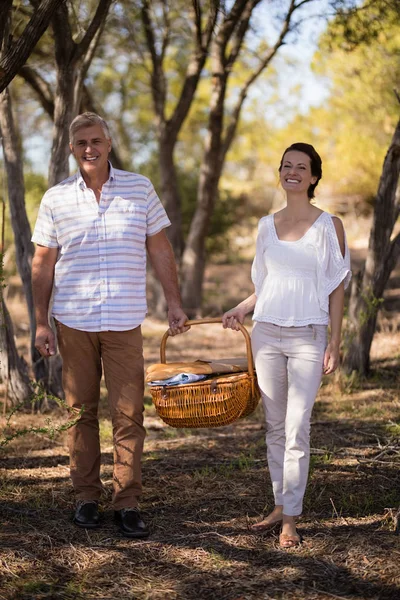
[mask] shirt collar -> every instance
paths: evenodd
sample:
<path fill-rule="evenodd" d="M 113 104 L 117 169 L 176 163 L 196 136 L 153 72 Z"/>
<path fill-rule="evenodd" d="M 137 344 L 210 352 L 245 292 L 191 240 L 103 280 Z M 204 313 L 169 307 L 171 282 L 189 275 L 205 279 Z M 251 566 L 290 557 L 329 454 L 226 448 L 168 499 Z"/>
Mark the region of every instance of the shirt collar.
<path fill-rule="evenodd" d="M 82 189 L 87 187 L 80 170 L 78 170 L 77 174 L 76 172 L 77 182 L 78 186 Z M 108 161 L 109 169 L 109 177 L 106 183 L 109 181 L 114 181 L 116 177 L 114 169 L 110 161 Z"/>

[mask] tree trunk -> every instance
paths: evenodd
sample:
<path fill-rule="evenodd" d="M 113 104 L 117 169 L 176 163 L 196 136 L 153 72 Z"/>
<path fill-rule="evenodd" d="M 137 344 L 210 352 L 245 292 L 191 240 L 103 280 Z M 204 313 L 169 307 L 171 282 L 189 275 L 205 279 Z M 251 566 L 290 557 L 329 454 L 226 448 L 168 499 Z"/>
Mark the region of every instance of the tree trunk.
<path fill-rule="evenodd" d="M 378 311 L 383 301 L 382 297 L 387 283 L 400 255 L 400 233 L 391 241 L 392 234 L 400 211 L 399 199 L 396 195 L 400 171 L 400 120 L 399 120 L 383 164 L 382 174 L 379 182 L 373 217 L 373 224 L 370 235 L 366 263 L 358 275 L 353 279 L 349 309 L 349 346 L 345 354 L 344 363 L 347 373 L 355 370 L 364 376 L 368 374 L 370 367 L 370 350 L 375 330 Z"/>
<path fill-rule="evenodd" d="M 206 257 L 205 242 L 211 218 L 213 211 L 223 164 L 221 159 L 224 112 L 224 106 L 227 82 L 229 75 L 220 52 L 220 45 L 214 45 L 212 59 L 213 75 L 213 86 L 210 105 L 210 113 L 208 131 L 208 136 L 205 143 L 205 150 L 199 178 L 197 204 L 194 216 L 192 220 L 182 259 L 182 301 L 189 318 L 200 316 L 202 301 L 202 290 Z"/>
<path fill-rule="evenodd" d="M 53 361 L 50 363 L 44 362 L 34 345 L 34 339 L 36 327 L 31 284 L 31 265 L 34 249 L 31 239 L 31 231 L 25 208 L 25 194 L 21 151 L 18 144 L 19 136 L 13 117 L 10 94 L 9 90 L 5 90 L 0 96 L 0 128 L 2 135 L 3 152 L 6 169 L 11 219 L 15 242 L 17 268 L 21 277 L 27 305 L 31 332 L 30 347 L 32 363 L 35 377 L 42 382 L 47 390 L 59 395 L 62 390 L 60 373 Z M 3 315 L 8 332 L 6 337 L 3 336 L 1 353 L 8 352 L 8 360 L 2 359 L 4 370 L 3 374 L 9 388 L 9 394 L 12 401 L 25 400 L 30 394 L 29 382 L 25 361 L 19 358 L 16 350 L 11 320 L 4 304 Z M 6 42 L 3 46 L 3 54 L 8 50 Z M 61 2 L 53 2 L 54 10 Z M 50 6 L 50 2 L 45 2 L 46 6 Z M 8 28 L 4 24 L 4 32 Z"/>
<path fill-rule="evenodd" d="M 183 248 L 182 228 L 181 205 L 181 199 L 178 186 L 178 180 L 173 155 L 173 148 L 164 134 L 159 142 L 159 165 L 161 180 L 161 198 L 165 209 L 172 224 L 166 230 L 168 238 L 173 248 L 177 265 L 179 265 Z M 152 295 L 151 310 L 152 316 L 164 321 L 166 314 L 167 306 L 162 287 L 159 281 L 152 272 L 149 273 L 148 284 Z"/>
<path fill-rule="evenodd" d="M 6 89 L 0 96 L 0 129 L 2 136 L 2 141 L 5 165 L 7 176 L 8 194 L 12 227 L 14 233 L 17 268 L 21 278 L 28 310 L 30 326 L 30 347 L 32 363 L 35 366 L 40 356 L 34 345 L 36 324 L 35 320 L 31 280 L 31 265 L 34 251 L 34 247 L 31 241 L 31 231 L 25 208 L 25 193 L 21 152 L 18 141 L 19 136 L 15 126 L 9 89 Z M 40 369 L 40 378 L 44 377 L 43 369 Z M 35 369 L 35 376 L 39 374 Z"/>
<path fill-rule="evenodd" d="M 74 83 L 75 77 L 72 69 L 67 65 L 62 68 L 59 68 L 57 74 L 57 86 L 54 104 L 54 111 L 53 138 L 49 171 L 49 187 L 52 187 L 69 176 L 69 158 L 70 154 L 69 143 L 69 125 L 72 121 L 73 113 Z"/>
<path fill-rule="evenodd" d="M 159 145 L 159 165 L 161 180 L 161 197 L 165 208 L 172 225 L 167 230 L 167 234 L 173 248 L 177 261 L 179 261 L 183 250 L 182 227 L 181 196 L 180 198 L 177 173 L 173 154 L 175 142 L 172 146 L 168 140 L 168 129 L 160 136 Z"/>
<path fill-rule="evenodd" d="M 26 404 L 30 398 L 32 392 L 27 371 L 27 366 L 24 360 L 18 354 L 15 342 L 12 322 L 8 311 L 1 293 L 0 294 L 0 376 L 5 388 L 5 405 L 9 399 L 12 407 L 22 403 Z"/>
<path fill-rule="evenodd" d="M 12 227 L 14 236 L 17 268 L 21 279 L 27 305 L 30 327 L 30 351 L 33 370 L 36 380 L 42 382 L 46 390 L 57 395 L 62 393 L 61 379 L 58 373 L 59 369 L 54 362 L 44 361 L 34 345 L 36 326 L 31 280 L 31 266 L 34 250 L 34 246 L 31 240 L 31 228 L 27 217 L 25 205 L 25 192 L 23 174 L 23 164 L 21 158 L 21 150 L 18 142 L 19 136 L 13 116 L 10 92 L 7 88 L 0 96 L 0 127 L 7 178 L 8 194 Z M 13 365 L 17 368 L 21 363 L 13 359 Z M 9 346 L 11 352 L 14 352 L 10 341 Z"/>
<path fill-rule="evenodd" d="M 202 292 L 206 259 L 206 252 L 205 243 L 216 198 L 220 173 L 218 153 L 218 145 L 212 144 L 210 136 L 201 170 L 198 190 L 197 207 L 191 223 L 190 229 L 182 259 L 181 268 L 182 287 L 181 291 L 183 305 L 189 318 L 196 318 L 201 317 Z"/>

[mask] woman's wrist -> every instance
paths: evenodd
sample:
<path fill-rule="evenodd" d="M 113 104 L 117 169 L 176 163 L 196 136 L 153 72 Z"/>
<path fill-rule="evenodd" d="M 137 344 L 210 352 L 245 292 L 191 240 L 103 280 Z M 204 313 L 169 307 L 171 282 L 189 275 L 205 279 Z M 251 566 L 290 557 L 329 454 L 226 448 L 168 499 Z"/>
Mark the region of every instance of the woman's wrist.
<path fill-rule="evenodd" d="M 330 347 L 332 348 L 339 349 L 340 345 L 340 340 L 337 340 L 333 338 L 331 338 L 329 342 Z"/>
<path fill-rule="evenodd" d="M 251 299 L 247 299 L 240 303 L 236 308 L 241 311 L 245 313 L 246 315 L 252 311 L 254 309 L 255 303 L 252 298 Z"/>

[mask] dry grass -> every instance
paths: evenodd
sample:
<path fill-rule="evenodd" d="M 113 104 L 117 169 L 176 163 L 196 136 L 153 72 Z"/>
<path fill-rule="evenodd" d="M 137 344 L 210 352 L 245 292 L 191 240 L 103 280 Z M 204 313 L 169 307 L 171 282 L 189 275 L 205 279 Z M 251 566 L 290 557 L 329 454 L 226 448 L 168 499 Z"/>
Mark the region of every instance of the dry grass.
<path fill-rule="evenodd" d="M 311 473 L 305 501 L 304 516 L 299 525 L 305 540 L 301 547 L 287 551 L 279 549 L 276 533 L 262 536 L 252 534 L 247 526 L 266 512 L 272 503 L 266 460 L 261 406 L 250 418 L 223 428 L 211 430 L 175 430 L 160 422 L 147 395 L 145 419 L 148 434 L 143 461 L 144 491 L 141 509 L 153 532 L 148 540 L 137 542 L 123 538 L 114 525 L 110 506 L 112 467 L 111 427 L 104 397 L 101 408 L 101 430 L 103 454 L 102 473 L 105 489 L 102 505 L 103 518 L 100 530 L 88 532 L 75 528 L 71 520 L 74 504 L 68 471 L 68 457 L 65 434 L 53 440 L 31 435 L 11 443 L 0 456 L 0 491 L 1 537 L 0 600 L 76 599 L 205 600 L 329 600 L 333 598 L 395 600 L 400 599 L 400 538 L 396 533 L 400 492 L 400 385 L 399 362 L 400 334 L 393 316 L 388 325 L 382 322 L 372 347 L 372 377 L 367 381 L 337 375 L 323 382 L 313 415 Z M 241 334 L 221 331 L 218 326 L 200 327 L 167 342 L 167 358 L 222 357 L 244 351 Z M 158 344 L 166 326 L 149 319 L 144 326 L 146 363 L 158 362 Z M 12 427 L 44 422 L 47 415 L 16 415 L 12 420 Z M 209 274 L 208 290 L 221 290 L 221 267 Z M 22 314 L 18 336 L 21 349 L 25 344 Z M 58 412 L 53 419 L 61 422 L 65 416 Z"/>

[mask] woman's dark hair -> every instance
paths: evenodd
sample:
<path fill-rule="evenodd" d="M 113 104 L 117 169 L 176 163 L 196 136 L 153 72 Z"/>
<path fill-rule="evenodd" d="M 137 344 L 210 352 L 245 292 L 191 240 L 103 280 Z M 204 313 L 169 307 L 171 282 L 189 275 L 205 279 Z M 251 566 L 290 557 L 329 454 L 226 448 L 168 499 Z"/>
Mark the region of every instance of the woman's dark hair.
<path fill-rule="evenodd" d="M 284 152 L 282 156 L 281 161 L 279 168 L 279 172 L 281 172 L 284 157 L 286 153 L 293 150 L 302 152 L 306 154 L 310 157 L 311 165 L 311 172 L 314 177 L 317 177 L 317 181 L 315 183 L 310 185 L 307 191 L 308 197 L 311 200 L 314 196 L 314 191 L 318 184 L 318 183 L 322 176 L 322 162 L 321 158 L 313 146 L 309 144 L 300 142 L 299 143 L 295 143 L 288 147 Z"/>

